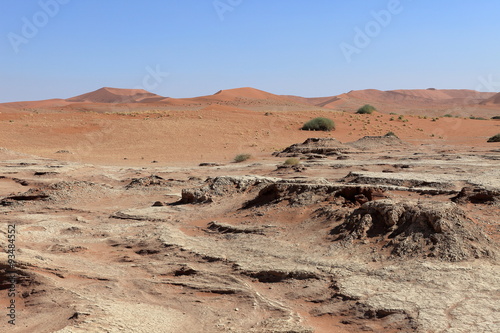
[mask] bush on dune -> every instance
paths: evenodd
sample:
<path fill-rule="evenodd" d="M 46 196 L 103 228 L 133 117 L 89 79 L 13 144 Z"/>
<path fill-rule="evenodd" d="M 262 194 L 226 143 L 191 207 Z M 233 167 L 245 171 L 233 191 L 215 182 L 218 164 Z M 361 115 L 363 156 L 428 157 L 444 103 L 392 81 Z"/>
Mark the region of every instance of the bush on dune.
<path fill-rule="evenodd" d="M 488 139 L 487 143 L 488 142 L 500 142 L 500 133 L 498 134 L 497 134 Z"/>
<path fill-rule="evenodd" d="M 387 133 L 383 136 L 388 137 L 392 136 L 398 138 L 398 136 L 393 132 L 391 131 Z"/>
<path fill-rule="evenodd" d="M 303 130 L 316 131 L 328 131 L 335 130 L 335 123 L 330 119 L 329 118 L 317 117 L 305 123 L 301 129 Z"/>
<path fill-rule="evenodd" d="M 237 155 L 234 159 L 234 162 L 237 163 L 239 163 L 247 160 L 251 158 L 251 155 L 249 154 L 241 154 Z"/>
<path fill-rule="evenodd" d="M 356 113 L 359 114 L 372 114 L 377 109 L 374 106 L 367 104 L 358 109 Z"/>
<path fill-rule="evenodd" d="M 288 159 L 284 161 L 284 165 L 286 165 L 291 166 L 300 164 L 300 160 L 297 158 L 288 158 Z"/>

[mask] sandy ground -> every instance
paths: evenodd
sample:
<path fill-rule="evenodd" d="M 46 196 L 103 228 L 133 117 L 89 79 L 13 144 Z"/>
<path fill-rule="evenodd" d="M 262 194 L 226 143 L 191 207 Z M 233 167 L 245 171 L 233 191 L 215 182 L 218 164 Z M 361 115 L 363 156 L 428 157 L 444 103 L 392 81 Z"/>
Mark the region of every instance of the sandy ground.
<path fill-rule="evenodd" d="M 4 147 L 21 152 L 70 161 L 114 165 L 145 166 L 156 160 L 161 166 L 195 164 L 205 162 L 230 162 L 236 154 L 248 153 L 260 158 L 312 136 L 336 138 L 343 142 L 353 141 L 368 135 L 383 135 L 390 131 L 394 132 L 402 139 L 415 145 L 455 145 L 473 147 L 486 146 L 486 140 L 500 131 L 500 120 L 475 120 L 459 118 L 440 118 L 434 121 L 430 118 L 425 119 L 421 116 L 405 116 L 400 121 L 399 116 L 375 113 L 371 115 L 356 115 L 344 112 L 322 111 L 297 112 L 291 111 L 267 111 L 271 113 L 252 111 L 206 111 L 166 111 L 140 112 L 136 114 L 101 114 L 82 112 L 35 113 L 31 112 L 1 112 L 0 117 L 0 142 Z M 336 131 L 310 133 L 298 130 L 307 120 L 319 116 L 332 118 L 336 124 Z"/>

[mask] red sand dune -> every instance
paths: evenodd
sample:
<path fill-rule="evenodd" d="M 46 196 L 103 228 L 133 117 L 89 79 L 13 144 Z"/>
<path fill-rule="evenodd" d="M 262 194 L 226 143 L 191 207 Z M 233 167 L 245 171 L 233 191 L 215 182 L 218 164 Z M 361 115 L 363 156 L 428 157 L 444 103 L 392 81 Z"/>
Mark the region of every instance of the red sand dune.
<path fill-rule="evenodd" d="M 477 100 L 483 100 L 490 97 L 496 93 L 484 92 L 479 92 L 474 90 L 460 89 L 415 89 L 413 90 L 394 90 L 391 92 L 398 92 L 406 95 L 418 97 L 427 99 L 436 100 L 464 99 Z"/>
<path fill-rule="evenodd" d="M 500 93 L 494 95 L 488 99 L 482 102 L 481 103 L 481 104 L 486 105 L 500 105 Z"/>
<path fill-rule="evenodd" d="M 495 93 L 484 92 L 480 92 L 472 90 L 459 89 L 455 90 L 445 89 L 440 90 L 434 89 L 395 90 L 389 91 L 382 91 L 374 89 L 368 89 L 364 90 L 351 91 L 337 96 L 314 98 L 305 98 L 297 96 L 285 96 L 300 103 L 307 103 L 318 106 L 328 108 L 335 108 L 351 102 L 359 104 L 369 103 L 380 104 L 384 105 L 389 104 L 399 106 L 428 106 L 449 104 L 451 106 L 459 104 L 477 104 L 495 95 Z"/>
<path fill-rule="evenodd" d="M 244 110 L 248 108 L 257 107 L 259 108 L 269 106 L 298 106 L 310 108 L 310 104 L 297 102 L 284 96 L 277 95 L 253 88 L 237 88 L 235 89 L 221 90 L 212 95 L 189 98 L 165 98 L 154 102 L 158 104 L 183 107 L 198 108 L 207 110 L 210 109 L 214 110 L 216 105 L 218 105 L 217 110 L 223 110 L 218 106 L 229 106 L 228 108 L 224 108 L 224 110 Z"/>
<path fill-rule="evenodd" d="M 277 95 L 250 87 L 225 90 L 221 90 L 212 95 L 189 98 L 175 98 L 163 97 L 142 89 L 123 89 L 104 87 L 92 92 L 66 99 L 54 99 L 41 101 L 8 103 L 0 104 L 2 109 L 19 111 L 23 109 L 38 108 L 42 111 L 50 109 L 105 112 L 124 111 L 119 108 L 145 111 L 149 108 L 163 109 L 170 107 L 193 110 L 214 110 L 223 111 L 240 110 L 281 111 L 290 109 L 306 111 L 321 108 L 353 112 L 363 104 L 372 104 L 385 113 L 394 112 L 405 114 L 440 116 L 446 113 L 467 117 L 471 115 L 487 117 L 497 115 L 500 102 L 500 94 L 461 89 L 454 90 L 446 89 L 420 89 L 383 91 L 371 89 L 352 91 L 336 96 L 309 98 L 286 95 Z"/>
<path fill-rule="evenodd" d="M 253 88 L 246 87 L 244 88 L 240 88 L 224 90 L 221 90 L 216 93 L 212 95 L 197 97 L 189 99 L 187 100 L 202 102 L 236 102 L 245 100 L 247 102 L 254 100 L 265 100 L 270 102 L 289 103 L 294 102 L 288 98 L 284 96 L 277 95 L 267 92 Z"/>
<path fill-rule="evenodd" d="M 234 100 L 239 98 L 254 99 L 262 99 L 283 100 L 289 100 L 285 97 L 277 95 L 267 92 L 253 88 L 246 87 L 244 88 L 240 88 L 224 90 L 221 90 L 213 95 L 212 97 L 222 100 Z"/>
<path fill-rule="evenodd" d="M 0 104 L 2 107 L 14 109 L 19 110 L 19 109 L 28 108 L 47 108 L 60 107 L 65 106 L 70 104 L 70 103 L 63 99 L 47 99 L 49 100 L 29 101 L 16 102 L 6 103 Z"/>
<path fill-rule="evenodd" d="M 165 98 L 142 89 L 123 89 L 104 87 L 92 92 L 81 95 L 67 99 L 66 101 L 71 102 L 103 103 L 126 103 L 148 101 L 152 101 L 161 100 Z"/>
<path fill-rule="evenodd" d="M 283 97 L 285 97 L 296 102 L 305 104 L 309 104 L 321 107 L 327 107 L 333 103 L 339 100 L 340 100 L 340 98 L 336 96 L 320 97 L 309 98 L 297 96 L 289 95 L 283 95 Z"/>

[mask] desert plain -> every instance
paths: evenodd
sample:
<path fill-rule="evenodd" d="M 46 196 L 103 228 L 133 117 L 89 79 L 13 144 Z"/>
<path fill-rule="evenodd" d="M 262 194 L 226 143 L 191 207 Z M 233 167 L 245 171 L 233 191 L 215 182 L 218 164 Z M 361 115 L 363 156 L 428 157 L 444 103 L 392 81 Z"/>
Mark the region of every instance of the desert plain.
<path fill-rule="evenodd" d="M 212 95 L 185 99 L 167 98 L 142 90 L 104 88 L 72 98 L 0 104 L 0 244 L 6 251 L 0 255 L 0 328 L 2 332 L 277 332 L 500 332 L 500 142 L 486 142 L 500 130 L 500 94 L 463 90 L 366 90 L 319 98 L 277 95 L 251 88 L 222 90 Z M 328 117 L 336 123 L 333 131 L 303 131 L 302 124 L 315 117 Z M 9 265 L 9 226 L 15 226 L 15 264 Z M 356 114 L 357 108 L 369 103 L 378 109 L 371 114 Z M 15 325 L 10 324 L 7 309 L 13 298 L 15 302 Z M 233 162 L 236 155 L 248 155 L 244 162 Z"/>

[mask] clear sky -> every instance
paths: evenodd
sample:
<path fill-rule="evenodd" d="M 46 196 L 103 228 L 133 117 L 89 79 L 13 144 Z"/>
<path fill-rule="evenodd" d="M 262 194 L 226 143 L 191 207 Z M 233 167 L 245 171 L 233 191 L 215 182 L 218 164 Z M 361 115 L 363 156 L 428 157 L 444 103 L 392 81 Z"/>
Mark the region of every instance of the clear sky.
<path fill-rule="evenodd" d="M 107 86 L 121 88 L 148 88 L 151 92 L 170 97 L 190 97 L 212 94 L 219 90 L 248 86 L 279 94 L 291 94 L 310 97 L 335 95 L 352 90 L 371 88 L 383 90 L 426 88 L 458 88 L 500 91 L 500 44 L 497 39 L 500 28 L 500 0 L 465 1 L 461 0 L 355 0 L 347 1 L 325 0 L 95 0 L 0 0 L 0 102 L 71 97 Z"/>

